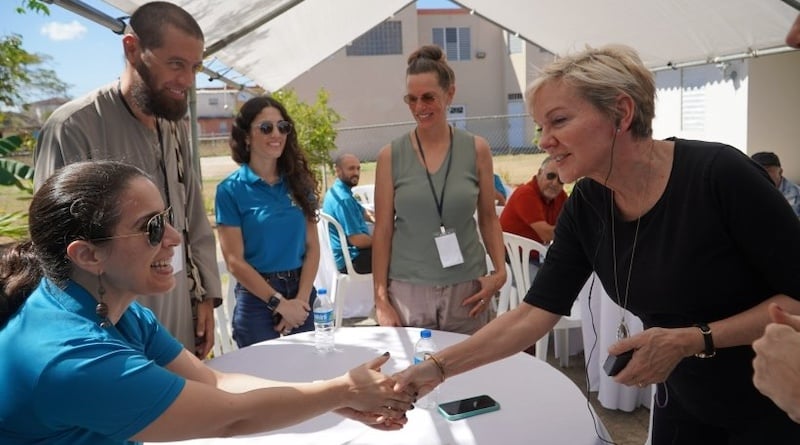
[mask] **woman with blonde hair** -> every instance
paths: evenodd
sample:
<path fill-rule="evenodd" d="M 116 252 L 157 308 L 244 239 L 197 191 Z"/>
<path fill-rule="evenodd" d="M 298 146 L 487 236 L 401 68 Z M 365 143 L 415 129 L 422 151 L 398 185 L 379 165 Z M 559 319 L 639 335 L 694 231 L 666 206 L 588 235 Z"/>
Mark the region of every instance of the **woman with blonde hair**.
<path fill-rule="evenodd" d="M 791 312 L 800 311 L 800 223 L 766 173 L 739 150 L 722 144 L 680 139 L 655 140 L 652 135 L 655 93 L 655 80 L 631 47 L 606 46 L 559 59 L 544 70 L 526 93 L 529 110 L 541 133 L 540 145 L 557 163 L 559 177 L 566 182 L 578 181 L 562 212 L 547 257 L 521 305 L 499 317 L 465 341 L 436 353 L 430 359 L 399 374 L 397 389 L 414 388 L 423 393 L 447 378 L 522 350 L 547 333 L 568 310 L 593 270 L 616 304 L 641 318 L 645 331 L 629 337 L 624 318 L 618 329 L 619 340 L 607 351 L 612 355 L 632 354 L 629 362 L 615 377 L 616 382 L 643 387 L 656 383 L 652 444 L 791 444 L 800 436 L 800 427 L 757 391 L 752 382 L 752 344 L 769 321 L 767 306 L 774 301 Z"/>

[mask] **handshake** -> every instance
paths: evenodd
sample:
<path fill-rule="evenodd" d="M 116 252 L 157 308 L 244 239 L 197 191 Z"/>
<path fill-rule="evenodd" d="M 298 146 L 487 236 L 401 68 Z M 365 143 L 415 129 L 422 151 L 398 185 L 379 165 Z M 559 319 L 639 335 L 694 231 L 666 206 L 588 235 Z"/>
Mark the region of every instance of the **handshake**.
<path fill-rule="evenodd" d="M 345 390 L 344 404 L 332 411 L 344 417 L 359 421 L 371 427 L 381 430 L 396 430 L 402 428 L 407 422 L 406 411 L 413 409 L 417 399 L 432 391 L 443 380 L 438 366 L 430 359 L 419 364 L 411 366 L 404 370 L 391 376 L 381 373 L 380 369 L 391 357 L 387 352 L 382 355 L 351 370 L 342 376 L 329 381 Z"/>

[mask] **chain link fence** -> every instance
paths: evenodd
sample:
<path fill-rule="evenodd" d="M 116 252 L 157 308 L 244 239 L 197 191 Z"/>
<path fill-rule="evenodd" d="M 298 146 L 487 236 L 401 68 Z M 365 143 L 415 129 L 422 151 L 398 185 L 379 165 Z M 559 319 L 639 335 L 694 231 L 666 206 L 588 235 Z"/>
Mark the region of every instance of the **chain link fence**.
<path fill-rule="evenodd" d="M 534 125 L 527 114 L 516 114 L 453 119 L 450 121 L 454 126 L 486 138 L 494 155 L 522 154 L 541 153 L 542 151 L 533 143 L 534 135 Z M 331 154 L 335 158 L 338 153 L 353 153 L 363 162 L 375 161 L 380 149 L 397 137 L 412 130 L 416 124 L 412 121 L 352 127 L 339 128 L 336 142 L 337 150 Z"/>

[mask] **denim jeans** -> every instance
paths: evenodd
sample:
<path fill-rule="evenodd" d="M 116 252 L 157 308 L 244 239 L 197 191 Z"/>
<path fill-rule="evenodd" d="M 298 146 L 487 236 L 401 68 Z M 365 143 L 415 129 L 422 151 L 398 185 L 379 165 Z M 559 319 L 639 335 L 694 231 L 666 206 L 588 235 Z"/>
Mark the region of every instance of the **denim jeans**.
<path fill-rule="evenodd" d="M 273 313 L 268 308 L 265 302 L 251 293 L 238 282 L 235 287 L 235 294 L 236 302 L 232 322 L 234 340 L 240 348 L 259 342 L 276 338 L 280 336 L 279 332 L 275 330 L 273 322 Z M 299 284 L 299 269 L 297 273 L 290 276 L 274 276 L 277 274 L 264 274 L 271 287 L 282 294 L 286 299 L 294 299 L 297 295 Z M 312 331 L 314 327 L 313 316 L 310 309 L 308 318 L 301 326 L 291 331 L 293 333 Z M 309 304 L 312 310 L 316 297 L 316 289 L 312 287 Z"/>

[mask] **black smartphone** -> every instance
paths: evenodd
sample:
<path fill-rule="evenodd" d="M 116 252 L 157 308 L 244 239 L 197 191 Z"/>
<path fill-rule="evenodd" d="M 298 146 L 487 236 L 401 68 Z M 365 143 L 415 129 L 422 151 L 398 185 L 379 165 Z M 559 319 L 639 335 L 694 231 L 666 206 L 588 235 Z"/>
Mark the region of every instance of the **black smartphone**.
<path fill-rule="evenodd" d="M 495 411 L 500 409 L 500 405 L 488 395 L 482 395 L 474 397 L 443 403 L 438 405 L 439 412 L 448 420 L 457 420 L 473 416 L 484 413 Z"/>
<path fill-rule="evenodd" d="M 628 363 L 632 357 L 634 350 L 629 350 L 619 355 L 615 355 L 609 354 L 605 362 L 603 367 L 608 376 L 614 376 L 618 374 Z"/>

